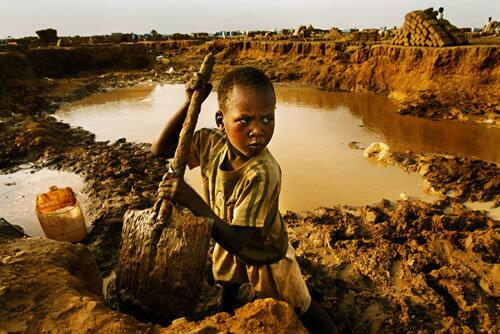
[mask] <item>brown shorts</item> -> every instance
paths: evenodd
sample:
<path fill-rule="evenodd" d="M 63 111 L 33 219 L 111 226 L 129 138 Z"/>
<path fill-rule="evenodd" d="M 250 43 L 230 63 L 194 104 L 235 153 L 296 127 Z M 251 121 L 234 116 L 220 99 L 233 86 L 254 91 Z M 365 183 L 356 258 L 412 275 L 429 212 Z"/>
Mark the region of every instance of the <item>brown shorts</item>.
<path fill-rule="evenodd" d="M 284 301 L 302 313 L 306 312 L 310 305 L 311 297 L 300 271 L 298 264 L 295 257 L 295 251 L 289 243 L 285 258 L 274 264 L 256 266 L 246 265 L 242 263 L 233 255 L 229 253 L 217 244 L 216 245 L 213 256 L 213 274 L 216 281 L 222 283 L 232 283 L 241 284 L 250 282 L 261 298 L 272 298 Z"/>

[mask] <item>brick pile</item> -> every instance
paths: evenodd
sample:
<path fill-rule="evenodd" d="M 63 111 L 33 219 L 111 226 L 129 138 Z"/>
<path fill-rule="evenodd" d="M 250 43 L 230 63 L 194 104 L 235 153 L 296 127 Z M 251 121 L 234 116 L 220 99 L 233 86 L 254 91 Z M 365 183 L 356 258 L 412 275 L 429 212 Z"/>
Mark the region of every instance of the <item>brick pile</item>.
<path fill-rule="evenodd" d="M 377 29 L 371 29 L 367 30 L 359 31 L 354 31 L 350 33 L 350 35 L 351 41 L 356 42 L 374 42 L 379 40 L 379 36 L 378 31 Z"/>
<path fill-rule="evenodd" d="M 433 8 L 428 8 L 430 9 L 413 11 L 405 15 L 405 21 L 402 27 L 391 42 L 395 45 L 416 46 L 422 46 L 439 47 L 457 45 L 468 44 L 468 41 L 463 32 L 446 20 L 442 19 L 437 19 L 438 12 L 433 10 Z"/>

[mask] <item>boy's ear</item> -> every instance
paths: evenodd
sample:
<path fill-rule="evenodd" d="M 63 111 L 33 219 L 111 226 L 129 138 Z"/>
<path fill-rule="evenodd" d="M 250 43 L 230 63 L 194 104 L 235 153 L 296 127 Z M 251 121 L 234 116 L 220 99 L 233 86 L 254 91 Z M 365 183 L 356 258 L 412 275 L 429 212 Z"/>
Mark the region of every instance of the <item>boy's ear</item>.
<path fill-rule="evenodd" d="M 218 110 L 215 115 L 215 119 L 217 127 L 221 130 L 224 131 L 223 116 L 222 112 L 219 110 Z"/>

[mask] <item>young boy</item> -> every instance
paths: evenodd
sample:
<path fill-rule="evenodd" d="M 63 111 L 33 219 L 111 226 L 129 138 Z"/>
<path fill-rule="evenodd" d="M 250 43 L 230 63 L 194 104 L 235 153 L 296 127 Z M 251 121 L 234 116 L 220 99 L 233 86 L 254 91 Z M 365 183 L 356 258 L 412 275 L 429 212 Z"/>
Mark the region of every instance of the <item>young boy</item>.
<path fill-rule="evenodd" d="M 249 281 L 260 296 L 283 300 L 292 305 L 305 321 L 315 325 L 321 332 L 328 333 L 336 332 L 334 325 L 326 312 L 316 302 L 312 301 L 296 260 L 294 248 L 289 244 L 287 231 L 278 209 L 281 178 L 280 167 L 267 148 L 273 135 L 275 123 L 274 118 L 276 101 L 273 85 L 263 72 L 253 67 L 243 67 L 229 72 L 221 81 L 218 90 L 219 109 L 215 118 L 218 129 L 202 129 L 195 132 L 188 161 L 189 168 L 201 167 L 204 200 L 185 182 L 172 176 L 162 181 L 160 196 L 173 200 L 191 209 L 194 214 L 210 218 L 213 222 L 212 236 L 216 242 L 213 257 L 213 278 L 222 285 L 222 309 L 230 313 L 234 310 L 238 286 Z M 182 124 L 185 118 L 192 92 L 197 89 L 205 99 L 211 91 L 211 85 L 203 82 L 197 76 L 187 84 L 187 99 L 179 110 L 167 123 L 151 147 L 155 155 L 173 157 Z M 177 182 L 177 192 L 173 193 L 173 187 Z"/>

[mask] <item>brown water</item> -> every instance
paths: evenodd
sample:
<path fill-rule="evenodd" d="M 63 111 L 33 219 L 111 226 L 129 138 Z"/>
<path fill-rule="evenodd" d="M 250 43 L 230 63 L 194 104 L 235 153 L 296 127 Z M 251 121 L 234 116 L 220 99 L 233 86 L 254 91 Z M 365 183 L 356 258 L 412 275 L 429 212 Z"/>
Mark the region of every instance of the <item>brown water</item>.
<path fill-rule="evenodd" d="M 348 148 L 348 142 L 357 141 L 366 146 L 375 141 L 387 142 L 393 150 L 410 150 L 420 152 L 452 153 L 457 155 L 478 157 L 484 160 L 500 162 L 500 156 L 495 144 L 500 138 L 500 130 L 454 122 L 436 122 L 399 115 L 395 112 L 396 104 L 392 99 L 371 94 L 326 92 L 307 87 L 277 85 L 276 127 L 274 136 L 269 146 L 270 150 L 279 162 L 283 172 L 281 200 L 281 210 L 310 210 L 320 206 L 340 204 L 360 205 L 373 203 L 384 198 L 395 200 L 405 191 L 410 198 L 434 199 L 422 191 L 422 178 L 415 174 L 407 174 L 396 168 L 375 163 L 363 158 L 362 151 Z M 184 98 L 183 85 L 154 86 L 143 86 L 117 90 L 105 94 L 93 96 L 66 107 L 57 114 L 58 118 L 75 126 L 80 126 L 95 133 L 98 140 L 115 140 L 123 137 L 130 141 L 151 142 L 166 120 L 177 110 Z M 213 127 L 217 103 L 216 94 L 212 93 L 204 103 L 197 127 Z M 199 171 L 195 170 L 187 174 L 188 181 L 199 191 Z"/>

